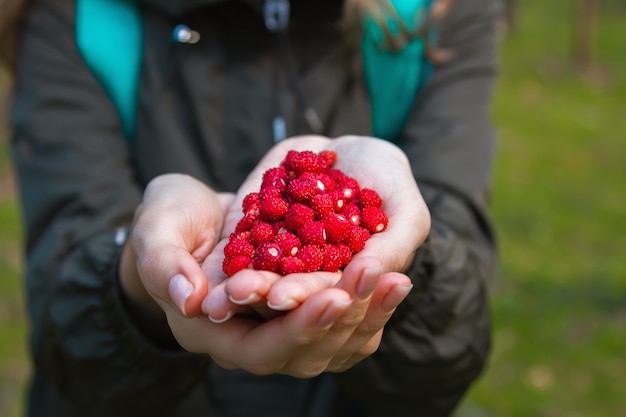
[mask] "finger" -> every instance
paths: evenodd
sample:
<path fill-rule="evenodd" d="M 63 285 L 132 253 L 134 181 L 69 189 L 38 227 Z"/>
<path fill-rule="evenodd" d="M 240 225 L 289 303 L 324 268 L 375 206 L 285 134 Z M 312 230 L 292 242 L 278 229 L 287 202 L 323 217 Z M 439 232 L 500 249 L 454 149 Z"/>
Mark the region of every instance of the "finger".
<path fill-rule="evenodd" d="M 413 288 L 410 279 L 405 275 L 397 273 L 389 273 L 382 276 L 372 294 L 366 315 L 342 348 L 335 356 L 329 365 L 329 371 L 340 372 L 350 368 L 363 359 L 372 354 L 378 349 L 382 336 L 384 327 L 398 306 L 406 297 Z"/>
<path fill-rule="evenodd" d="M 294 376 L 307 377 L 313 369 L 311 365 L 298 369 L 289 369 L 284 367 L 304 349 L 310 348 L 326 334 L 334 321 L 340 317 L 351 304 L 351 298 L 342 290 L 331 288 L 312 295 L 298 308 L 272 320 L 264 322 L 237 315 L 224 323 L 216 324 L 208 320 L 191 324 L 188 320 L 173 326 L 175 335 L 183 347 L 193 352 L 202 352 L 207 353 L 223 362 L 233 364 L 255 374 L 264 375 L 272 373 L 287 373 Z M 174 317 L 175 324 L 182 320 Z"/>
<path fill-rule="evenodd" d="M 368 258 L 362 261 L 347 266 L 337 286 L 348 293 L 353 301 L 351 305 L 342 316 L 337 319 L 322 340 L 315 346 L 301 354 L 290 363 L 290 367 L 297 369 L 306 366 L 311 363 L 317 364 L 324 363 L 328 365 L 349 339 L 355 330 L 361 323 L 367 311 L 370 298 L 382 274 L 382 267 L 376 259 Z"/>
<path fill-rule="evenodd" d="M 273 309 L 281 311 L 293 309 L 304 302 L 309 296 L 324 289 L 333 287 L 341 277 L 340 273 L 320 272 L 313 273 L 304 273 L 290 274 L 280 278 L 274 282 L 266 296 L 268 306 Z"/>
<path fill-rule="evenodd" d="M 137 255 L 137 268 L 147 292 L 160 303 L 165 303 L 175 308 L 181 314 L 187 317 L 193 317 L 200 313 L 200 305 L 208 290 L 207 281 L 197 261 L 186 248 L 169 245 L 162 245 L 152 250 L 147 254 Z"/>

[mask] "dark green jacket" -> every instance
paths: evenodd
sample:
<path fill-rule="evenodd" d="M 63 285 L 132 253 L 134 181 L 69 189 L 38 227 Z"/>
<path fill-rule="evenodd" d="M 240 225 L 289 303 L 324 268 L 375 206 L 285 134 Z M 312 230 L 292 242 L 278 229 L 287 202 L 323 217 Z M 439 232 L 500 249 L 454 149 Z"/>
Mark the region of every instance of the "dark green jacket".
<path fill-rule="evenodd" d="M 439 67 L 419 95 L 397 144 L 406 152 L 433 218 L 431 235 L 417 253 L 409 274 L 416 286 L 386 327 L 379 351 L 349 371 L 305 380 L 279 376 L 257 377 L 241 371 L 224 371 L 206 357 L 182 351 L 162 349 L 147 342 L 128 319 L 120 294 L 116 270 L 125 234 L 147 181 L 162 173 L 185 172 L 219 190 L 234 191 L 273 143 L 271 125 L 278 93 L 289 136 L 310 132 L 293 88 L 273 88 L 273 77 L 284 65 L 275 53 L 276 38 L 266 30 L 256 2 L 239 0 L 143 0 L 145 42 L 136 136 L 130 145 L 123 139 L 118 116 L 101 85 L 85 65 L 76 47 L 73 0 L 33 0 L 23 27 L 15 100 L 12 108 L 13 154 L 20 187 L 26 231 L 26 279 L 34 375 L 29 404 L 30 416 L 290 416 L 447 416 L 483 369 L 490 349 L 490 319 L 487 289 L 495 274 L 496 253 L 486 208 L 495 137 L 488 117 L 496 64 L 498 6 L 495 0 L 460 0 L 438 28 L 439 46 L 455 51 L 455 59 Z M 341 49 L 339 22 L 343 2 L 337 0 L 293 1 L 287 55 L 303 98 L 321 116 L 325 135 L 371 134 L 370 102 L 363 81 L 347 72 Z M 173 27 L 182 22 L 201 33 L 201 42 L 194 45 L 176 44 L 171 38 Z"/>

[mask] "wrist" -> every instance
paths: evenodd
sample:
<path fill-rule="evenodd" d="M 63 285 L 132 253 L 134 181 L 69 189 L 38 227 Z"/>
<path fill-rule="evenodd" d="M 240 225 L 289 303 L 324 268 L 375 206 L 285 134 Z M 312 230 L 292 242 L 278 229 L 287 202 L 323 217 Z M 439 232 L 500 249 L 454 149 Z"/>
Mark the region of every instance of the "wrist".
<path fill-rule="evenodd" d="M 123 304 L 129 317 L 139 332 L 150 341 L 161 347 L 170 348 L 178 346 L 171 332 L 164 312 L 146 290 L 141 281 L 136 264 L 136 255 L 129 240 L 127 240 L 123 248 L 119 264 L 118 276 Z"/>

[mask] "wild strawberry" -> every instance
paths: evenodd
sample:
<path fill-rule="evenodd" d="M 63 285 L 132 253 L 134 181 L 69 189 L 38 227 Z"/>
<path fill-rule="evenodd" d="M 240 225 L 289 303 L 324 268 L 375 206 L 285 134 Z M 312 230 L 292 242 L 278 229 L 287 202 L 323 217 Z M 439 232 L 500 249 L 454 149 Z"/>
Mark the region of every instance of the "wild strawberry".
<path fill-rule="evenodd" d="M 282 193 L 280 189 L 276 187 L 272 186 L 268 186 L 268 187 L 261 188 L 259 192 L 259 198 L 261 202 L 262 202 L 269 199 L 276 198 L 280 198 L 282 197 Z"/>
<path fill-rule="evenodd" d="M 338 181 L 335 189 L 341 191 L 343 195 L 345 201 L 348 203 L 354 200 L 358 197 L 360 192 L 360 188 L 358 183 L 353 177 L 345 176 Z"/>
<path fill-rule="evenodd" d="M 261 222 L 255 225 L 251 230 L 250 241 L 252 245 L 257 246 L 262 243 L 273 241 L 275 234 L 273 226 L 267 223 Z"/>
<path fill-rule="evenodd" d="M 367 206 L 362 209 L 361 216 L 361 225 L 365 228 L 371 233 L 376 233 L 381 232 L 385 230 L 388 224 L 388 218 L 386 214 L 383 210 L 378 207 L 372 206 Z"/>
<path fill-rule="evenodd" d="M 304 261 L 294 256 L 286 256 L 281 259 L 281 267 L 280 267 L 282 275 L 286 275 L 296 273 L 300 273 L 305 272 L 305 265 Z"/>
<path fill-rule="evenodd" d="M 327 244 L 322 247 L 323 261 L 321 266 L 321 270 L 329 272 L 335 272 L 339 270 L 342 266 L 342 255 L 339 249 L 335 245 Z"/>
<path fill-rule="evenodd" d="M 303 225 L 314 220 L 315 213 L 313 209 L 303 204 L 295 203 L 288 210 L 286 214 L 284 219 L 285 223 L 289 230 L 296 231 Z"/>
<path fill-rule="evenodd" d="M 317 154 L 311 151 L 301 151 L 296 155 L 291 162 L 291 167 L 295 174 L 299 175 L 305 172 L 316 173 L 322 172 L 323 169 L 326 164 L 322 165 L 320 158 Z"/>
<path fill-rule="evenodd" d="M 334 213 L 334 203 L 332 198 L 329 194 L 323 193 L 325 194 L 318 194 L 312 197 L 310 203 L 310 207 L 315 211 L 315 215 L 317 219 L 321 219 Z"/>
<path fill-rule="evenodd" d="M 237 223 L 235 230 L 236 233 L 240 233 L 242 232 L 251 230 L 254 225 L 259 221 L 260 217 L 259 213 L 255 211 L 251 211 L 246 213 L 242 219 Z"/>
<path fill-rule="evenodd" d="M 320 246 L 326 244 L 326 235 L 325 230 L 324 223 L 320 221 L 312 221 L 301 226 L 297 231 L 297 235 L 303 245 L 316 245 Z"/>
<path fill-rule="evenodd" d="M 241 240 L 246 242 L 250 242 L 250 236 L 251 232 L 249 231 L 238 232 L 234 232 L 230 234 L 229 239 L 230 241 L 237 240 Z"/>
<path fill-rule="evenodd" d="M 320 188 L 323 192 L 328 193 L 334 190 L 336 186 L 336 183 L 334 179 L 328 175 L 324 173 L 319 173 L 321 174 L 317 174 L 317 180 L 318 188 Z"/>
<path fill-rule="evenodd" d="M 319 151 L 318 156 L 323 160 L 324 160 L 328 169 L 332 167 L 335 164 L 337 156 L 336 152 L 329 150 L 324 150 L 320 152 Z"/>
<path fill-rule="evenodd" d="M 300 240 L 295 234 L 288 232 L 284 232 L 286 233 L 279 234 L 275 236 L 274 241 L 276 243 L 280 246 L 282 253 L 286 256 L 295 256 L 302 245 Z"/>
<path fill-rule="evenodd" d="M 341 214 L 336 213 L 332 213 L 322 219 L 326 233 L 326 241 L 334 244 L 342 242 L 345 238 L 347 233 L 350 226 L 349 221 Z"/>
<path fill-rule="evenodd" d="M 278 244 L 271 242 L 264 242 L 256 247 L 252 260 L 253 267 L 257 270 L 263 270 L 275 272 L 280 272 L 280 267 L 282 255 L 282 252 Z"/>
<path fill-rule="evenodd" d="M 242 202 L 242 209 L 244 214 L 251 211 L 258 210 L 260 205 L 260 200 L 259 193 L 257 192 L 254 192 L 247 194 L 244 198 Z"/>
<path fill-rule="evenodd" d="M 238 256 L 245 256 L 251 258 L 254 252 L 254 246 L 246 240 L 242 239 L 233 239 L 226 244 L 224 248 L 224 253 L 225 257 L 229 259 L 233 259 Z"/>
<path fill-rule="evenodd" d="M 343 211 L 346 205 L 346 201 L 343 193 L 342 190 L 338 190 L 336 189 L 330 193 L 331 198 L 333 199 L 334 211 L 338 213 Z"/>
<path fill-rule="evenodd" d="M 275 222 L 283 219 L 288 210 L 289 206 L 287 202 L 283 198 L 279 197 L 273 197 L 265 200 L 261 202 L 259 210 L 260 215 L 262 219 L 267 222 Z"/>
<path fill-rule="evenodd" d="M 277 221 L 279 222 L 272 223 L 273 229 L 274 227 L 275 236 L 277 236 L 284 233 L 289 232 L 289 230 L 285 222 L 283 221 Z"/>
<path fill-rule="evenodd" d="M 304 265 L 304 272 L 313 272 L 318 271 L 322 264 L 323 260 L 323 255 L 321 250 L 318 246 L 312 245 L 308 245 L 302 247 L 298 252 L 296 256 L 303 261 Z"/>
<path fill-rule="evenodd" d="M 297 156 L 299 152 L 300 151 L 293 150 L 289 150 L 287 153 L 280 166 L 284 167 L 285 168 L 287 172 L 292 171 L 293 173 L 294 160 Z"/>
<path fill-rule="evenodd" d="M 345 238 L 343 243 L 351 249 L 352 253 L 360 252 L 365 246 L 366 241 L 370 238 L 370 234 L 368 230 L 358 226 L 351 226 Z"/>
<path fill-rule="evenodd" d="M 382 199 L 378 193 L 374 190 L 369 188 L 363 188 L 360 193 L 359 198 L 359 203 L 361 208 L 369 206 L 380 207 L 382 204 Z"/>
<path fill-rule="evenodd" d="M 285 192 L 287 184 L 287 173 L 285 167 L 277 167 L 275 168 L 269 168 L 263 175 L 261 189 L 271 186 Z"/>
<path fill-rule="evenodd" d="M 353 254 L 351 249 L 346 245 L 342 243 L 336 245 L 341 257 L 341 264 L 340 268 L 342 268 L 346 266 L 352 260 L 352 256 Z"/>
<path fill-rule="evenodd" d="M 350 224 L 356 226 L 360 225 L 361 215 L 361 211 L 355 204 L 351 203 L 351 204 L 346 205 L 342 213 L 348 220 Z"/>
<path fill-rule="evenodd" d="M 296 202 L 304 203 L 309 201 L 312 196 L 319 193 L 320 191 L 316 180 L 308 176 L 303 177 L 299 177 L 293 180 L 288 184 L 287 191 L 288 195 Z"/>
<path fill-rule="evenodd" d="M 231 276 L 240 271 L 244 269 L 249 269 L 252 265 L 253 260 L 249 257 L 240 255 L 235 257 L 231 259 L 232 258 L 225 257 L 222 267 L 223 271 L 229 276 Z"/>

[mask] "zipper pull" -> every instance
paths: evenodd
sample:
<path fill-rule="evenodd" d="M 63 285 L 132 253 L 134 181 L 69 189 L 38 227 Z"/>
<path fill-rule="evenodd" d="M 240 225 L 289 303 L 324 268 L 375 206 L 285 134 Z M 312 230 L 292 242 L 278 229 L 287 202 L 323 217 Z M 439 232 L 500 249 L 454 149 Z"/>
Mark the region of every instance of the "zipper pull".
<path fill-rule="evenodd" d="M 273 32 L 284 31 L 288 25 L 290 13 L 290 4 L 289 0 L 265 0 L 264 7 L 264 15 L 265 25 L 269 31 Z"/>

